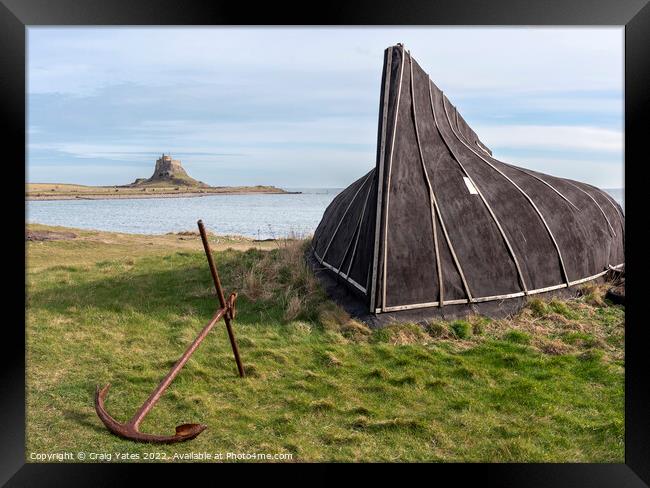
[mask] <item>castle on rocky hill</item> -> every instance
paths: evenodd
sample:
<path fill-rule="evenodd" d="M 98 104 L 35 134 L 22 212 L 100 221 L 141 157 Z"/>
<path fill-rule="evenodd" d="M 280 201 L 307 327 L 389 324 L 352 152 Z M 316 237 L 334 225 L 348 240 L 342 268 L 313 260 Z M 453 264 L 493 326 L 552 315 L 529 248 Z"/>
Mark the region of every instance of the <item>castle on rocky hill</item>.
<path fill-rule="evenodd" d="M 172 159 L 171 155 L 163 153 L 161 157 L 156 160 L 155 168 L 153 174 L 149 179 L 141 178 L 136 179 L 130 186 L 166 186 L 170 185 L 189 186 L 196 186 L 207 187 L 210 186 L 189 176 L 183 167 L 180 160 Z"/>
<path fill-rule="evenodd" d="M 150 179 L 155 179 L 153 178 L 161 179 L 179 177 L 188 177 L 188 175 L 182 166 L 181 161 L 172 159 L 170 154 L 164 154 L 156 162 L 155 169 L 153 174 Z"/>

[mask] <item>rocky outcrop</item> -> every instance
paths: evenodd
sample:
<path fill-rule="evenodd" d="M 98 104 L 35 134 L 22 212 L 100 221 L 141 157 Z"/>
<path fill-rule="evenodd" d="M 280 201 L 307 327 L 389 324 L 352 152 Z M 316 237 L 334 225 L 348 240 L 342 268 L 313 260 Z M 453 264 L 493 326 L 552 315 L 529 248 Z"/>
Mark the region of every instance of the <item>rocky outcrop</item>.
<path fill-rule="evenodd" d="M 189 176 L 183 167 L 180 160 L 173 160 L 170 154 L 163 154 L 156 162 L 154 171 L 152 175 L 149 179 L 139 178 L 134 181 L 130 186 L 172 186 L 170 185 L 201 187 L 208 187 L 210 186 Z"/>

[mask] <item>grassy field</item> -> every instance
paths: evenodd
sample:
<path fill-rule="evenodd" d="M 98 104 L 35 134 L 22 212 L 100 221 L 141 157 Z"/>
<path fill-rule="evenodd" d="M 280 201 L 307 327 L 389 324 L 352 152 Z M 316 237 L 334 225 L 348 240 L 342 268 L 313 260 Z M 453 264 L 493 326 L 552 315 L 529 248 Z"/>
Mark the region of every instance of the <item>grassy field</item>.
<path fill-rule="evenodd" d="M 273 186 L 239 186 L 207 187 L 160 183 L 132 187 L 118 186 L 90 186 L 70 184 L 48 183 L 26 183 L 25 196 L 29 199 L 62 199 L 85 198 L 151 198 L 163 196 L 216 194 L 249 193 L 286 193 L 286 191 Z"/>
<path fill-rule="evenodd" d="M 226 292 L 239 291 L 235 329 L 248 377 L 239 379 L 222 323 L 213 330 L 141 426 L 143 431 L 170 435 L 177 424 L 199 421 L 209 428 L 193 441 L 169 446 L 136 444 L 110 435 L 93 411 L 94 386 L 112 383 L 106 406 L 117 420 L 128 420 L 217 308 L 210 276 L 197 235 L 135 236 L 72 230 L 78 237 L 72 240 L 28 243 L 27 280 L 27 461 L 31 453 L 84 452 L 130 454 L 142 458 L 153 452 L 160 461 L 176 461 L 175 456 L 201 452 L 292 454 L 292 461 L 459 461 L 624 462 L 624 308 L 603 301 L 603 286 L 585 285 L 579 298 L 566 301 L 533 299 L 521 313 L 508 319 L 494 320 L 476 316 L 450 323 L 433 321 L 425 327 L 408 324 L 372 330 L 353 320 L 325 297 L 302 259 L 306 241 L 286 241 L 258 244 L 246 239 L 211 237 Z M 42 231 L 53 228 L 29 226 Z"/>

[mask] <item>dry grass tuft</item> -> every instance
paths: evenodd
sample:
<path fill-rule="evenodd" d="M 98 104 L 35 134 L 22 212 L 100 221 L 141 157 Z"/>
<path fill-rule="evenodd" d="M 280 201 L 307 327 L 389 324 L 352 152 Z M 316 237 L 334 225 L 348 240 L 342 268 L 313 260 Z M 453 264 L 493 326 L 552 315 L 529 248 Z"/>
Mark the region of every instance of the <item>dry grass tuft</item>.
<path fill-rule="evenodd" d="M 402 345 L 424 343 L 428 342 L 430 338 L 426 333 L 421 326 L 411 323 L 405 324 L 397 324 L 386 327 L 385 330 L 389 330 L 390 336 L 389 343 L 395 345 Z"/>
<path fill-rule="evenodd" d="M 330 352 L 325 352 L 323 355 L 323 361 L 326 366 L 331 367 L 337 367 L 342 365 L 342 361 L 335 356 L 335 355 Z"/>
<path fill-rule="evenodd" d="M 304 308 L 304 303 L 300 296 L 295 295 L 288 298 L 287 303 L 284 314 L 285 321 L 291 321 L 295 319 L 300 315 Z"/>
<path fill-rule="evenodd" d="M 252 301 L 267 301 L 274 297 L 270 287 L 265 285 L 265 274 L 261 269 L 261 262 L 256 264 L 251 268 L 243 273 L 241 279 L 241 294 Z"/>
<path fill-rule="evenodd" d="M 605 299 L 605 295 L 609 285 L 606 283 L 586 283 L 579 288 L 578 293 L 584 302 L 590 305 L 598 307 L 602 307 L 606 305 Z"/>
<path fill-rule="evenodd" d="M 305 336 L 311 334 L 312 330 L 312 326 L 308 323 L 301 321 L 294 321 L 287 325 L 287 330 L 298 336 Z"/>
<path fill-rule="evenodd" d="M 425 327 L 426 332 L 432 337 L 438 339 L 447 339 L 451 336 L 449 328 L 447 326 L 446 322 L 438 320 L 431 320 Z"/>
<path fill-rule="evenodd" d="M 332 411 L 336 409 L 334 403 L 328 400 L 317 400 L 310 403 L 309 408 L 314 411 Z"/>
<path fill-rule="evenodd" d="M 321 323 L 324 329 L 332 331 L 340 331 L 352 318 L 341 308 L 331 303 L 324 303 L 319 308 L 318 321 Z"/>
<path fill-rule="evenodd" d="M 345 338 L 354 342 L 368 342 L 373 334 L 372 330 L 365 324 L 357 320 L 351 318 L 349 314 L 336 304 L 328 300 L 319 305 L 318 321 L 325 330 L 335 334 L 339 334 Z"/>
<path fill-rule="evenodd" d="M 533 341 L 533 346 L 545 354 L 554 356 L 568 353 L 572 348 L 566 344 L 558 339 L 554 339 L 538 338 Z"/>
<path fill-rule="evenodd" d="M 341 326 L 341 333 L 347 338 L 352 340 L 356 342 L 365 342 L 369 339 L 372 334 L 372 330 L 365 324 L 361 322 L 356 320 L 351 319 Z"/>
<path fill-rule="evenodd" d="M 287 322 L 299 319 L 313 319 L 318 303 L 324 299 L 324 294 L 320 287 L 316 278 L 304 259 L 305 253 L 309 244 L 309 240 L 280 239 L 276 243 L 277 247 L 269 252 L 261 252 L 257 250 L 251 250 L 247 251 L 249 259 L 245 261 L 248 266 L 240 266 L 236 274 L 237 285 L 241 290 L 242 295 L 252 301 L 268 302 L 273 301 L 281 303 L 284 310 L 283 318 Z"/>
<path fill-rule="evenodd" d="M 247 251 L 248 256 L 247 265 L 239 268 L 235 273 L 236 285 L 241 290 L 241 294 L 252 301 L 273 302 L 274 306 L 279 304 L 283 310 L 282 318 L 287 323 L 300 322 L 310 327 L 309 323 L 316 323 L 329 332 L 342 335 L 344 339 L 348 339 L 357 342 L 366 342 L 373 332 L 364 324 L 351 318 L 343 309 L 328 299 L 306 261 L 305 256 L 311 240 L 282 239 L 275 242 L 277 247 L 268 253 L 255 250 Z"/>

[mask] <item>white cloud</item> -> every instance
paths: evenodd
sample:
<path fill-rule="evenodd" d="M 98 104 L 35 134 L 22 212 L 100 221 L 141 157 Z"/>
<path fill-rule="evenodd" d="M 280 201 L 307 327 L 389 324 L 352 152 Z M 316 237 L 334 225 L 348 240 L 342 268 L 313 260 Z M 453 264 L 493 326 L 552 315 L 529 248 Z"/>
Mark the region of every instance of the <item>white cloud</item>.
<path fill-rule="evenodd" d="M 624 179 L 623 166 L 620 160 L 614 159 L 607 161 L 593 161 L 578 159 L 557 158 L 543 157 L 526 157 L 525 161 L 517 160 L 507 157 L 497 159 L 519 166 L 542 172 L 554 176 L 582 181 L 586 181 L 600 188 L 622 188 Z M 584 177 L 589 174 L 589 178 Z"/>
<path fill-rule="evenodd" d="M 478 126 L 475 130 L 483 142 L 490 148 L 521 148 L 555 150 L 568 150 L 621 152 L 623 148 L 623 133 L 619 131 L 594 127 L 574 126 L 509 125 L 508 125 Z"/>

